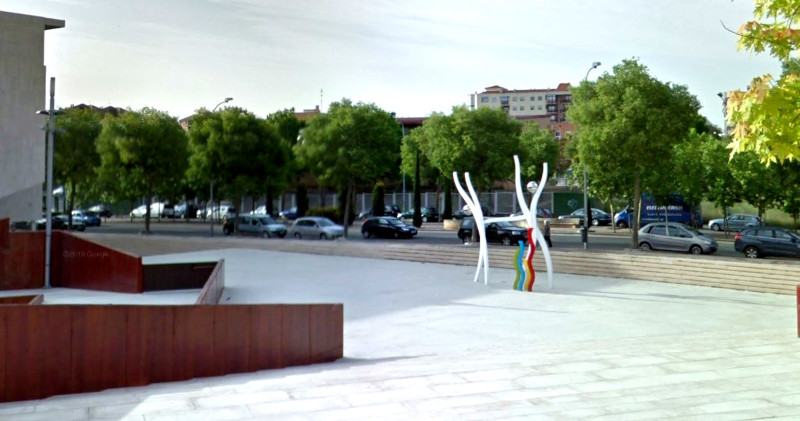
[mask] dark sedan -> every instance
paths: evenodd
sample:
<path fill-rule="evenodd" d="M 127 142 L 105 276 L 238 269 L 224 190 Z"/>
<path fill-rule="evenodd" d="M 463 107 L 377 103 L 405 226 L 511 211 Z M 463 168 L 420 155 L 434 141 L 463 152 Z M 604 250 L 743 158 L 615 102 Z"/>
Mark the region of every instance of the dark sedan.
<path fill-rule="evenodd" d="M 384 216 L 380 217 L 371 217 L 364 221 L 361 228 L 362 237 L 367 238 L 378 237 L 385 238 L 411 238 L 417 234 L 417 229 L 413 226 L 407 224 L 395 217 Z"/>
<path fill-rule="evenodd" d="M 494 222 L 485 225 L 487 242 L 493 242 L 505 245 L 511 245 L 518 244 L 519 240 L 527 244 L 527 229 L 516 226 L 508 222 Z M 468 217 L 462 220 L 458 233 L 458 237 L 465 243 L 470 243 L 474 224 L 474 218 Z"/>
<path fill-rule="evenodd" d="M 800 236 L 796 233 L 783 227 L 763 226 L 757 226 L 744 229 L 735 235 L 734 249 L 738 252 L 743 252 L 746 257 L 751 258 L 757 258 L 769 256 L 796 257 L 800 257 Z"/>

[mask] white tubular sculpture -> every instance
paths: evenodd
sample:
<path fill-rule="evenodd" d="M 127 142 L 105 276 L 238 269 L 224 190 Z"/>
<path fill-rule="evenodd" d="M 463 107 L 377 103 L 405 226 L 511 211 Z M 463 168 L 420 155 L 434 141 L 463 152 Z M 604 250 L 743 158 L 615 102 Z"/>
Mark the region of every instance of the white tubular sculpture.
<path fill-rule="evenodd" d="M 548 282 L 548 288 L 552 288 L 552 262 L 548 247 L 540 230 L 536 218 L 536 212 L 541 194 L 547 180 L 548 164 L 543 162 L 543 171 L 541 179 L 534 192 L 529 207 L 525 207 L 525 200 L 522 190 L 519 157 L 514 155 L 515 171 L 515 185 L 517 197 L 523 215 L 494 218 L 484 218 L 478 197 L 472 185 L 468 171 L 465 175 L 465 180 L 469 194 L 464 189 L 460 183 L 457 172 L 453 171 L 453 178 L 457 190 L 473 215 L 475 223 L 474 229 L 478 230 L 480 247 L 478 264 L 473 282 L 477 282 L 483 267 L 484 283 L 488 285 L 488 268 L 489 264 L 488 249 L 485 234 L 485 223 L 506 221 L 511 222 L 526 221 L 533 231 L 532 242 L 529 242 L 527 255 L 532 254 L 538 242 L 543 253 L 547 268 Z"/>

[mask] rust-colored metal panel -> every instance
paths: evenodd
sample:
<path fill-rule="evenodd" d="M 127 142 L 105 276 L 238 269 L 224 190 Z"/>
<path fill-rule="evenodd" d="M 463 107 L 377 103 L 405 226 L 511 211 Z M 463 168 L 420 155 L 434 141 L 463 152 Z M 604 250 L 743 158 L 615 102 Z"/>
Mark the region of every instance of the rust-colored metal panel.
<path fill-rule="evenodd" d="M 174 306 L 174 337 L 173 348 L 176 358 L 173 366 L 174 380 L 183 380 L 197 377 L 212 376 L 219 372 L 215 369 L 214 354 L 214 306 Z"/>
<path fill-rule="evenodd" d="M 10 401 L 36 399 L 59 393 L 70 393 L 69 376 L 70 350 L 69 345 L 70 327 L 70 316 L 68 307 L 18 305 L 0 307 L 0 312 L 5 319 L 5 339 L 1 347 L 5 362 L 5 391 L 2 401 Z"/>
<path fill-rule="evenodd" d="M 173 361 L 176 357 L 173 344 L 174 310 L 172 306 L 126 306 L 127 320 L 126 329 L 127 359 L 126 370 L 127 386 L 139 386 L 153 383 L 173 381 L 175 378 L 173 374 Z"/>
<path fill-rule="evenodd" d="M 282 353 L 282 339 L 283 311 L 280 305 L 253 305 L 250 310 L 250 371 L 256 371 L 266 369 L 282 368 L 286 366 L 283 360 Z"/>
<path fill-rule="evenodd" d="M 26 295 L 24 296 L 0 297 L 0 305 L 14 305 L 23 304 L 34 305 L 41 304 L 43 300 L 43 295 Z"/>
<path fill-rule="evenodd" d="M 225 285 L 225 262 L 222 258 L 216 265 L 214 269 L 209 276 L 195 303 L 199 305 L 204 304 L 218 304 L 223 292 Z"/>
<path fill-rule="evenodd" d="M 9 247 L 10 222 L 9 218 L 0 219 L 0 250 L 5 249 Z"/>
<path fill-rule="evenodd" d="M 68 233 L 59 233 L 61 237 L 61 251 L 54 254 L 54 260 L 60 260 L 54 263 L 54 267 L 59 267 L 59 281 L 58 286 L 87 289 L 131 293 L 142 293 L 142 266 L 140 257 L 121 252 L 93 242 L 80 238 Z"/>
<path fill-rule="evenodd" d="M 251 306 L 243 305 L 219 305 L 210 307 L 214 309 L 214 359 L 218 372 L 214 375 L 221 375 L 229 373 L 235 373 L 248 372 L 250 365 L 250 338 L 252 330 L 250 324 L 250 316 Z"/>
<path fill-rule="evenodd" d="M 282 347 L 283 361 L 286 366 L 301 365 L 306 365 L 311 363 L 310 352 L 309 325 L 310 317 L 310 305 L 281 305 L 282 313 Z"/>
<path fill-rule="evenodd" d="M 310 324 L 309 328 L 310 340 L 310 356 L 312 363 L 332 361 L 343 357 L 343 305 L 339 304 L 318 304 L 310 306 Z"/>
<path fill-rule="evenodd" d="M 44 284 L 45 242 L 45 232 L 15 232 L 9 234 L 9 247 L 4 252 L 4 265 L 0 269 L 0 290 L 41 288 Z"/>
<path fill-rule="evenodd" d="M 40 343 L 45 347 L 37 352 L 40 356 L 38 363 L 41 370 L 41 395 L 36 398 L 42 398 L 54 395 L 76 393 L 82 391 L 74 389 L 70 379 L 70 366 L 73 355 L 71 355 L 72 332 L 69 327 L 72 323 L 72 309 L 68 306 L 46 306 L 30 304 L 26 306 L 30 311 L 41 314 L 41 320 Z M 95 368 L 90 366 L 86 370 L 92 370 Z"/>
<path fill-rule="evenodd" d="M 71 366 L 72 382 L 76 390 L 85 392 L 125 386 L 126 336 L 126 311 L 120 306 L 72 306 L 72 362 Z"/>

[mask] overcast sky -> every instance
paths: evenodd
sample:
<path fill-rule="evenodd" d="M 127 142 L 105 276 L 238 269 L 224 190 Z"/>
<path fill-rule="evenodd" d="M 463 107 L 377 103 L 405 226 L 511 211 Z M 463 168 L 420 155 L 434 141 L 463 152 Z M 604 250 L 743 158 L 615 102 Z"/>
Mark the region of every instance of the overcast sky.
<path fill-rule="evenodd" d="M 561 82 L 579 83 L 595 60 L 603 64 L 588 77 L 593 79 L 627 58 L 638 58 L 658 80 L 685 85 L 702 102 L 702 113 L 716 125 L 723 123 L 719 91 L 745 88 L 752 78 L 763 73 L 780 73 L 780 67 L 772 57 L 737 51 L 736 36 L 723 29 L 723 24 L 734 30 L 752 16 L 753 0 L 518 0 L 496 1 L 464 0 L 159 0 L 3 0 L 0 10 L 65 20 L 67 27 L 46 32 L 44 61 L 50 75 L 57 78 L 56 106 L 84 103 L 102 106 L 155 107 L 182 119 L 201 107 L 212 108 L 226 97 L 234 97 L 233 104 L 263 116 L 284 108 L 307 109 L 319 105 L 325 111 L 329 103 L 343 98 L 371 103 L 402 116 L 425 116 L 437 111 L 449 113 L 453 106 L 468 103 L 470 94 L 496 84 L 511 89 L 554 88 Z"/>

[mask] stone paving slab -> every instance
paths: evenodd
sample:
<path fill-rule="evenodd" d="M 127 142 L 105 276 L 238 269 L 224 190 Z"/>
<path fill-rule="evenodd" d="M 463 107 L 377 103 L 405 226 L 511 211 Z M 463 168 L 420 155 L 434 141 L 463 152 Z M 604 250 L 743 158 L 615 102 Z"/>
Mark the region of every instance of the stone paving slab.
<path fill-rule="evenodd" d="M 226 258 L 226 302 L 343 302 L 345 307 L 345 359 L 331 363 L 57 397 L 40 400 L 0 404 L 0 419 L 27 420 L 246 420 L 253 419 L 288 420 L 419 419 L 426 420 L 591 419 L 610 420 L 643 419 L 800 419 L 800 344 L 796 336 L 796 309 L 793 297 L 681 285 L 556 274 L 553 289 L 526 293 L 511 290 L 512 270 L 492 269 L 492 285 L 472 283 L 473 267 L 241 249 L 228 249 L 146 257 L 148 263 L 214 258 Z"/>

